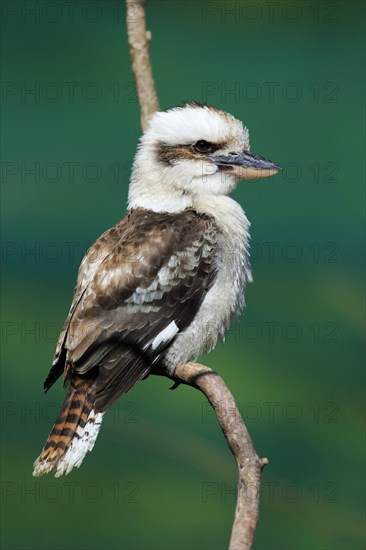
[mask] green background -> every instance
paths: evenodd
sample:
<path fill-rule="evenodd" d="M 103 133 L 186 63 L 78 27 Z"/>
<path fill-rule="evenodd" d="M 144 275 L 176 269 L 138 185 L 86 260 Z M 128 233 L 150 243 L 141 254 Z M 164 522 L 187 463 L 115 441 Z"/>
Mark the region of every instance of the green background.
<path fill-rule="evenodd" d="M 364 269 L 363 214 L 364 108 L 363 3 L 350 1 L 318 2 L 219 2 L 150 0 L 147 4 L 149 28 L 153 31 L 152 60 L 161 106 L 167 108 L 188 100 L 206 101 L 234 114 L 250 128 L 252 151 L 278 162 L 285 168 L 284 173 L 268 180 L 240 182 L 234 194 L 251 221 L 253 282 L 247 290 L 247 310 L 229 332 L 226 342 L 201 361 L 220 372 L 237 400 L 259 455 L 269 457 L 270 465 L 263 471 L 260 516 L 255 542 L 256 549 L 358 549 L 364 547 L 364 515 L 363 318 L 363 285 Z M 215 419 L 201 394 L 186 386 L 169 392 L 170 381 L 151 377 L 118 402 L 106 416 L 94 451 L 67 478 L 31 478 L 32 463 L 43 446 L 64 395 L 61 382 L 44 397 L 41 386 L 52 360 L 57 335 L 69 308 L 79 263 L 88 245 L 125 214 L 130 167 L 140 133 L 139 110 L 132 84 L 122 2 L 57 1 L 2 2 L 3 43 L 2 64 L 2 238 L 3 306 L 2 335 L 2 547 L 8 549 L 221 549 L 227 547 L 235 504 L 236 467 Z"/>

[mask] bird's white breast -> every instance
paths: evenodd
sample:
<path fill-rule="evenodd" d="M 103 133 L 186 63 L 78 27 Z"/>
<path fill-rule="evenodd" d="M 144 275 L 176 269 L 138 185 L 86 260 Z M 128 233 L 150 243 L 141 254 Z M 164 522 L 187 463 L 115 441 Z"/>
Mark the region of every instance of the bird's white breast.
<path fill-rule="evenodd" d="M 204 213 L 214 218 L 220 232 L 215 257 L 217 275 L 214 284 L 208 292 L 194 320 L 185 331 L 178 335 L 167 354 L 165 362 L 170 374 L 172 374 L 176 365 L 180 363 L 195 359 L 203 353 L 211 350 L 216 344 L 219 337 L 223 337 L 233 316 L 240 311 L 244 304 L 244 289 L 247 282 L 251 281 L 248 246 L 249 234 L 249 222 L 239 204 L 227 196 L 200 195 L 195 198 L 192 206 L 197 212 Z"/>

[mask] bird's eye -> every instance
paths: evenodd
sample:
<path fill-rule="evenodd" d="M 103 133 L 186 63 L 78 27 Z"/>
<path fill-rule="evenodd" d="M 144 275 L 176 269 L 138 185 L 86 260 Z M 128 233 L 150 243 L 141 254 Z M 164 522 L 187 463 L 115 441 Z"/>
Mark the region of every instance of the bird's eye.
<path fill-rule="evenodd" d="M 212 151 L 212 145 L 208 142 L 204 140 L 200 140 L 194 144 L 194 150 L 199 153 L 207 153 Z"/>

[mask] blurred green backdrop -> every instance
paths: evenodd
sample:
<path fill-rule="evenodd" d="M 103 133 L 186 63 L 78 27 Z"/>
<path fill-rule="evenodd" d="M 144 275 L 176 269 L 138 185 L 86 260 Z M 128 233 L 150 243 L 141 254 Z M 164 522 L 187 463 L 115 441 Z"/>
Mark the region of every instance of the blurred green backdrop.
<path fill-rule="evenodd" d="M 363 364 L 364 328 L 362 311 L 364 266 L 363 217 L 364 103 L 363 2 L 341 1 L 256 2 L 148 0 L 148 26 L 153 31 L 152 60 L 162 109 L 193 99 L 212 103 L 242 119 L 251 131 L 251 150 L 281 163 L 286 170 L 274 179 L 240 183 L 234 194 L 252 222 L 252 257 L 254 280 L 247 293 L 247 308 L 222 345 L 202 360 L 221 373 L 237 399 L 260 456 L 268 456 L 270 463 L 263 473 L 260 520 L 255 541 L 256 549 L 358 549 L 364 547 L 364 469 Z M 66 478 L 31 478 L 32 464 L 43 445 L 64 395 L 60 382 L 44 397 L 41 386 L 50 366 L 58 333 L 70 304 L 78 266 L 87 246 L 124 215 L 130 169 L 140 131 L 139 109 L 133 88 L 125 28 L 123 1 L 31 1 L 2 1 L 3 50 L 2 119 L 2 269 L 3 273 L 2 366 L 2 547 L 8 549 L 223 549 L 228 543 L 235 504 L 236 467 L 212 413 L 200 393 L 184 386 L 171 393 L 169 380 L 150 378 L 121 400 L 106 416 L 97 444 L 82 466 Z"/>

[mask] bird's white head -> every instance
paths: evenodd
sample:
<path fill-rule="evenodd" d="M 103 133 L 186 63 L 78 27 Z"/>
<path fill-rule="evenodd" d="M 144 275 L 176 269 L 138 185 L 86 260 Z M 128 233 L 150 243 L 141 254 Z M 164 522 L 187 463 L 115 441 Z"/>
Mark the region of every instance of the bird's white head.
<path fill-rule="evenodd" d="M 212 106 L 195 103 L 189 103 L 183 107 L 178 107 L 154 114 L 150 120 L 148 128 L 141 138 L 134 163 L 129 192 L 129 208 L 141 207 L 157 211 L 179 212 L 193 205 L 195 195 L 228 195 L 234 188 L 239 179 L 250 179 L 269 176 L 281 170 L 279 166 L 272 162 L 249 152 L 249 132 L 241 122 L 231 115 Z"/>

